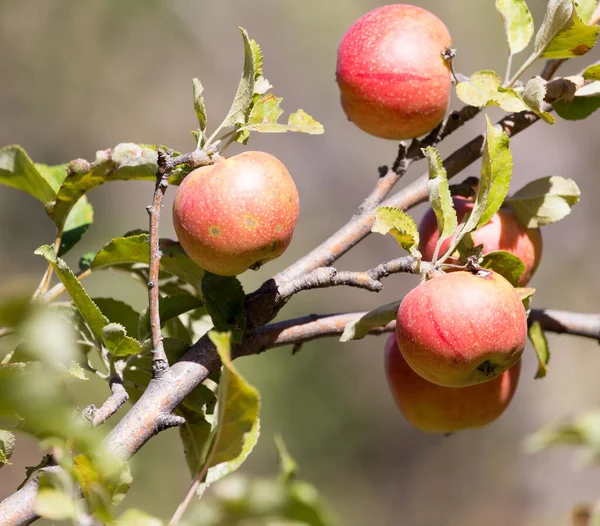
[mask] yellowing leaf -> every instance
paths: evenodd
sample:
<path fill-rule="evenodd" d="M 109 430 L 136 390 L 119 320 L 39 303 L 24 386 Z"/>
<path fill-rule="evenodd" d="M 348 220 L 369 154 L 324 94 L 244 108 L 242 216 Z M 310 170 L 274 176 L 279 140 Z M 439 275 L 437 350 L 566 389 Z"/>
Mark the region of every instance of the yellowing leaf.
<path fill-rule="evenodd" d="M 534 29 L 533 19 L 525 0 L 496 0 L 496 9 L 504 20 L 505 32 L 511 54 L 517 54 L 527 46 L 533 35 Z"/>
<path fill-rule="evenodd" d="M 392 207 L 380 207 L 376 210 L 375 219 L 371 231 L 375 233 L 385 234 L 390 233 L 398 242 L 402 247 L 416 257 L 420 257 L 417 247 L 419 242 L 419 235 L 417 227 L 413 219 L 403 211 L 398 208 Z"/>

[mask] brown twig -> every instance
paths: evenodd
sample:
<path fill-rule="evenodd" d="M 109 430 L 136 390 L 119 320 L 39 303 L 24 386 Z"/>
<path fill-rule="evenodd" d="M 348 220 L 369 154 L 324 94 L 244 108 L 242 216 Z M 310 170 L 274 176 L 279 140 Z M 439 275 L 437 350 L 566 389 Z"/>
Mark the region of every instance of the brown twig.
<path fill-rule="evenodd" d="M 102 405 L 100 408 L 96 408 L 93 404 L 85 408 L 83 415 L 94 427 L 102 424 L 118 411 L 118 409 L 128 401 L 129 395 L 123 385 L 121 378 L 114 376 L 109 382 L 110 388 L 112 393 Z"/>

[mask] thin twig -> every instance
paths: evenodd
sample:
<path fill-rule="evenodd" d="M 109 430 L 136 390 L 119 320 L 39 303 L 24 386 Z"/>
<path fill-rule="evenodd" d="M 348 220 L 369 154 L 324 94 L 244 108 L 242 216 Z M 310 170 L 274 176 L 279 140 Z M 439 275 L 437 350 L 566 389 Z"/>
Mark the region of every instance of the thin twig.
<path fill-rule="evenodd" d="M 129 395 L 123 385 L 122 379 L 117 376 L 113 376 L 109 382 L 111 391 L 112 393 L 107 400 L 103 403 L 101 407 L 97 408 L 93 405 L 88 406 L 83 413 L 85 418 L 95 427 L 102 424 L 118 411 L 119 408 L 126 403 L 129 398 Z"/>

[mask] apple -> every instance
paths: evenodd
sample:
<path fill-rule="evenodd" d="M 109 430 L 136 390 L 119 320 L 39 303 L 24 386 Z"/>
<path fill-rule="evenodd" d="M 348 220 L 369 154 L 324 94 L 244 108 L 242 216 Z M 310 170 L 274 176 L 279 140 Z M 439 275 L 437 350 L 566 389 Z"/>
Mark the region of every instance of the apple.
<path fill-rule="evenodd" d="M 396 140 L 410 139 L 427 133 L 436 127 L 443 119 L 448 107 L 451 90 L 451 72 L 441 53 L 451 46 L 451 38 L 448 30 L 442 21 L 430 12 L 417 6 L 402 4 L 391 4 L 374 9 L 357 20 L 344 35 L 338 47 L 336 77 L 341 94 L 341 103 L 346 116 L 360 129 L 377 137 Z"/>
<path fill-rule="evenodd" d="M 202 268 L 212 273 L 224 276 L 238 275 L 249 268 L 256 269 L 265 263 L 280 256 L 288 246 L 291 241 L 299 213 L 299 199 L 295 184 L 286 167 L 276 157 L 264 152 L 248 151 L 211 165 L 199 168 L 191 172 L 180 185 L 173 206 L 173 222 L 178 239 L 188 256 Z"/>
<path fill-rule="evenodd" d="M 451 433 L 465 429 L 485 426 L 498 418 L 511 402 L 518 383 L 521 367 L 521 360 L 499 376 L 488 382 L 461 388 L 453 388 L 440 386 L 424 379 L 412 370 L 398 349 L 395 335 L 391 334 L 386 343 L 384 365 L 388 384 L 397 406 L 409 422 L 422 431 L 436 433 Z"/>
<path fill-rule="evenodd" d="M 504 278 L 493 271 L 482 269 L 475 272 L 462 271 L 440 273 L 418 285 L 405 296 L 398 309 L 396 331 L 398 346 L 410 367 L 423 378 L 436 384 L 448 387 L 464 387 L 492 380 L 514 365 L 522 355 L 527 340 L 527 316 L 522 302 L 513 286 Z"/>
<path fill-rule="evenodd" d="M 501 208 L 488 223 L 471 234 L 475 245 L 483 245 L 482 249 L 484 254 L 494 251 L 501 250 L 507 251 L 518 257 L 524 262 L 526 269 L 520 278 L 519 285 L 523 287 L 527 284 L 538 267 L 542 253 L 542 236 L 539 228 L 530 229 L 521 224 L 512 210 L 508 208 Z M 420 241 L 419 248 L 424 260 L 428 261 L 432 259 L 439 236 L 435 214 L 430 208 L 424 216 L 419 226 Z M 467 213 L 473 209 L 474 204 L 470 200 L 456 195 L 453 200 L 459 224 Z M 449 238 L 442 243 L 440 255 L 448 249 L 452 238 Z M 447 263 L 457 263 L 457 259 L 449 258 Z"/>

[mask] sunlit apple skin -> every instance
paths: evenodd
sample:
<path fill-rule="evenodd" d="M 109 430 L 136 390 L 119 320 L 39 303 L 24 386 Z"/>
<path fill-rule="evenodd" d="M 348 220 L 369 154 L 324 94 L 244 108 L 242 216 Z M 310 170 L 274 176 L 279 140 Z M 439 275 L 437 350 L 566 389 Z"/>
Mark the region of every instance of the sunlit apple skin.
<path fill-rule="evenodd" d="M 539 228 L 529 229 L 520 223 L 513 211 L 507 208 L 501 208 L 486 225 L 472 233 L 474 245 L 483 245 L 482 249 L 484 254 L 494 251 L 501 250 L 507 251 L 518 257 L 524 262 L 526 269 L 520 278 L 519 285 L 524 286 L 528 283 L 538 267 L 542 256 L 542 236 Z M 424 216 L 419 226 L 420 241 L 419 248 L 425 261 L 431 261 L 439 236 L 435 214 L 430 208 Z M 473 203 L 465 198 L 457 196 L 453 198 L 459 224 L 467 213 L 473 209 Z M 449 248 L 452 237 L 442 243 L 440 255 Z M 447 263 L 457 263 L 456 259 L 448 258 Z"/>
<path fill-rule="evenodd" d="M 439 386 L 424 379 L 412 370 L 398 349 L 395 335 L 390 335 L 386 343 L 384 362 L 385 371 L 389 387 L 397 406 L 408 421 L 422 431 L 434 433 L 451 433 L 471 428 L 482 427 L 496 420 L 510 404 L 516 390 L 521 370 L 521 360 L 499 376 L 491 381 L 463 388 L 452 388 Z"/>
<path fill-rule="evenodd" d="M 250 268 L 256 268 L 282 254 L 291 242 L 299 211 L 299 201 L 297 189 L 286 167 L 275 157 L 267 153 L 255 151 L 248 151 L 211 165 L 193 170 L 183 181 L 178 190 L 173 207 L 173 222 L 178 239 L 186 253 L 202 268 L 215 274 L 226 276 L 238 275 Z"/>
<path fill-rule="evenodd" d="M 358 19 L 344 35 L 338 47 L 336 77 L 341 94 L 341 103 L 346 116 L 363 131 L 380 138 L 399 140 L 409 139 L 428 133 L 442 121 L 447 110 L 451 91 L 451 73 L 441 54 L 447 48 L 451 47 L 451 37 L 444 23 L 429 11 L 415 6 L 403 4 L 392 4 L 377 8 Z"/>
<path fill-rule="evenodd" d="M 527 331 L 527 316 L 522 302 L 513 286 L 503 277 L 493 271 L 481 270 L 476 273 L 461 271 L 438 275 L 422 283 L 409 292 L 402 301 L 397 314 L 396 336 L 399 348 L 410 367 L 423 378 L 436 384 L 448 387 L 464 387 L 492 380 L 514 365 L 520 358 L 526 343 Z"/>

